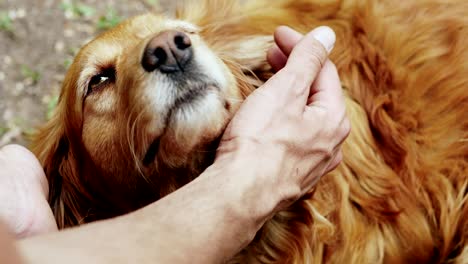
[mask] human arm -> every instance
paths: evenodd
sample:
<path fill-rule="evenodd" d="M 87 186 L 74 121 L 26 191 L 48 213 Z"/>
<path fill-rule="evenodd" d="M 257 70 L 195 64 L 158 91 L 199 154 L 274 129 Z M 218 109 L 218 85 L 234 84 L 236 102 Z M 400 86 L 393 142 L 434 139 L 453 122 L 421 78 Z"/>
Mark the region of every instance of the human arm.
<path fill-rule="evenodd" d="M 25 263 L 116 263 L 120 262 L 128 263 L 222 263 L 249 243 L 266 218 L 270 215 L 277 202 L 269 196 L 268 203 L 258 200 L 258 194 L 263 192 L 257 181 L 251 180 L 264 171 L 252 163 L 258 163 L 258 157 L 248 153 L 250 150 L 238 150 L 233 154 L 218 161 L 195 180 L 177 191 L 150 205 L 133 213 L 112 219 L 97 222 L 59 232 L 23 240 L 18 243 L 20 253 L 26 259 Z"/>
<path fill-rule="evenodd" d="M 47 200 L 48 190 L 48 185 L 46 177 L 37 158 L 32 153 L 22 146 L 16 145 L 8 145 L 0 148 L 0 218 L 15 235 L 18 238 L 28 237 L 58 230 L 57 226 Z"/>
<path fill-rule="evenodd" d="M 349 126 L 345 117 L 338 77 L 333 66 L 326 62 L 327 52 L 314 38 L 314 33 L 309 34 L 297 45 L 285 45 L 282 35 L 293 32 L 280 32 L 277 37 L 278 49 L 284 57 L 276 65 L 279 72 L 245 102 L 228 127 L 222 140 L 215 163 L 191 183 L 158 201 L 136 212 L 117 218 L 98 222 L 59 232 L 23 240 L 18 243 L 19 250 L 27 263 L 129 263 L 218 263 L 230 258 L 249 242 L 261 226 L 273 214 L 297 199 L 314 185 L 324 173 L 334 168 L 340 160 L 339 147 L 349 131 Z M 285 69 L 280 65 L 288 60 Z"/>

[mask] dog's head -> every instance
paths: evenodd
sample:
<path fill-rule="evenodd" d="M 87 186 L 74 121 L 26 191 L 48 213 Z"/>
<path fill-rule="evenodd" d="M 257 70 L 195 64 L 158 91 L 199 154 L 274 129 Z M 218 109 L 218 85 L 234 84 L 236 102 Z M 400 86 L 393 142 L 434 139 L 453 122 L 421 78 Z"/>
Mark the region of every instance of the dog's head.
<path fill-rule="evenodd" d="M 228 122 L 243 100 L 260 82 L 252 73 L 257 70 L 265 70 L 266 50 L 271 43 L 271 37 L 248 35 L 244 37 L 230 35 L 205 21 L 201 26 L 188 22 L 152 15 L 144 15 L 127 20 L 115 28 L 99 36 L 81 49 L 67 73 L 55 115 L 35 138 L 33 149 L 43 164 L 50 183 L 50 197 L 60 227 L 121 214 L 138 208 L 165 195 L 193 179 L 212 162 L 220 136 Z"/>

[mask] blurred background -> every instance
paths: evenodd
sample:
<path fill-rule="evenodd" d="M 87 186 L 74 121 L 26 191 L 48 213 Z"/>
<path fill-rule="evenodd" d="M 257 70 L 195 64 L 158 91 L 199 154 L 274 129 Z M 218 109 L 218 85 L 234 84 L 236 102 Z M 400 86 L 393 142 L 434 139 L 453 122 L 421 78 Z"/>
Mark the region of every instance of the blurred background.
<path fill-rule="evenodd" d="M 56 104 L 61 84 L 66 71 L 78 49 L 96 35 L 112 27 L 124 19 L 137 14 L 156 11 L 173 12 L 176 0 L 164 0 L 0 0 L 0 146 L 10 143 L 28 144 L 28 136 L 49 117 Z"/>

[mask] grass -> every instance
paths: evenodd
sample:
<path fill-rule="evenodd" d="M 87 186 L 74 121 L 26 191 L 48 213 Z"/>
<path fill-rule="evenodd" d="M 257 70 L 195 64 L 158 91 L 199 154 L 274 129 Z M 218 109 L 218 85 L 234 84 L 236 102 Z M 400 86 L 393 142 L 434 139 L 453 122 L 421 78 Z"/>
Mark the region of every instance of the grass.
<path fill-rule="evenodd" d="M 106 15 L 100 17 L 98 21 L 96 26 L 98 30 L 107 30 L 114 27 L 122 21 L 122 17 L 118 15 L 117 11 L 115 9 L 111 8 L 110 7 L 107 11 Z"/>
<path fill-rule="evenodd" d="M 22 65 L 21 68 L 21 73 L 24 79 L 30 79 L 32 82 L 32 84 L 36 84 L 41 78 L 41 76 L 39 72 L 33 69 L 26 65 Z"/>
<path fill-rule="evenodd" d="M 70 13 L 75 17 L 83 17 L 87 18 L 91 17 L 96 13 L 96 9 L 88 5 L 82 3 L 76 2 L 62 2 L 61 7 L 65 12 Z"/>
<path fill-rule="evenodd" d="M 70 66 L 72 63 L 72 58 L 66 58 L 63 63 L 64 69 L 67 70 Z"/>
<path fill-rule="evenodd" d="M 78 47 L 70 47 L 67 52 L 68 52 L 69 55 L 74 56 L 78 53 L 79 49 Z"/>
<path fill-rule="evenodd" d="M 22 135 L 27 138 L 30 139 L 34 136 L 37 131 L 35 128 L 26 128 L 21 131 Z"/>
<path fill-rule="evenodd" d="M 10 33 L 13 33 L 14 29 L 13 26 L 13 22 L 10 16 L 5 12 L 0 12 L 0 30 L 3 31 Z"/>
<path fill-rule="evenodd" d="M 76 56 L 79 50 L 79 48 L 75 47 L 69 47 L 66 52 L 67 56 L 64 60 L 63 62 L 63 66 L 65 70 L 69 70 L 68 69 L 73 62 L 74 57 Z"/>
<path fill-rule="evenodd" d="M 159 2 L 159 0 L 146 0 L 146 4 L 147 3 L 150 5 L 157 5 Z"/>
<path fill-rule="evenodd" d="M 8 128 L 4 126 L 0 126 L 0 137 L 2 137 L 8 130 Z"/>

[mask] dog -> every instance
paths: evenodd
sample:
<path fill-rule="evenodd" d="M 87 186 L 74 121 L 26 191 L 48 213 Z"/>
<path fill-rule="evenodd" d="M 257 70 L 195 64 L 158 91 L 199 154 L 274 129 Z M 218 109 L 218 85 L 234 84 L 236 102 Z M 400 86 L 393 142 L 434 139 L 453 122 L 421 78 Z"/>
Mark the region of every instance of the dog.
<path fill-rule="evenodd" d="M 248 246 L 232 259 L 232 263 L 468 263 L 468 143 L 468 51 L 468 6 L 466 1 L 419 0 L 402 2 L 362 0 L 300 0 L 252 1 L 205 0 L 187 2 L 179 7 L 175 19 L 158 13 L 137 16 L 100 35 L 81 49 L 67 72 L 55 114 L 36 134 L 31 147 L 44 167 L 50 186 L 50 202 L 60 229 L 128 213 L 157 200 L 191 181 L 213 162 L 218 142 L 223 130 L 244 99 L 274 74 L 266 61 L 266 51 L 273 43 L 272 34 L 278 25 L 287 25 L 304 33 L 319 25 L 331 26 L 337 34 L 337 42 L 330 56 L 339 71 L 346 100 L 347 113 L 353 128 L 343 147 L 343 162 L 336 170 L 323 177 L 314 190 L 267 222 Z"/>

